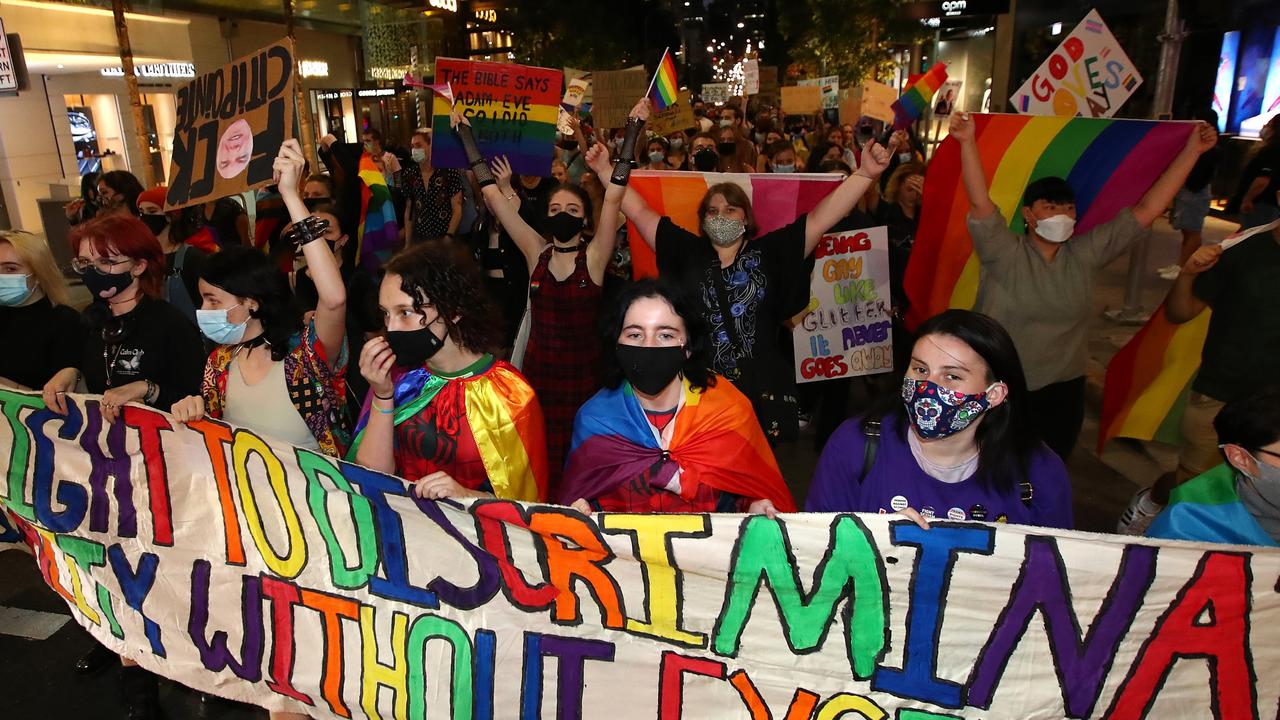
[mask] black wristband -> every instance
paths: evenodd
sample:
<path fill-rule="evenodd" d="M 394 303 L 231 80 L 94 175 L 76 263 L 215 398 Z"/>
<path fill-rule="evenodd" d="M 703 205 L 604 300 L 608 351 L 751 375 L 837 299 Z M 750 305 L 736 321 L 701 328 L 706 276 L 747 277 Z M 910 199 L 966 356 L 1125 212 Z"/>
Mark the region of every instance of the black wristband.
<path fill-rule="evenodd" d="M 634 156 L 635 148 L 644 125 L 644 121 L 634 117 L 629 117 L 625 126 L 624 140 L 619 153 L 619 158 L 625 165 L 615 164 L 613 173 L 611 177 L 611 183 L 619 185 L 626 185 L 628 181 L 630 172 L 630 163 Z"/>
<path fill-rule="evenodd" d="M 392 400 L 394 397 L 394 393 L 389 396 L 382 396 L 373 391 L 373 395 L 376 399 L 381 400 Z"/>
<path fill-rule="evenodd" d="M 609 181 L 614 185 L 625 186 L 629 184 L 629 178 L 632 168 L 632 163 L 623 157 L 614 163 L 614 169 Z"/>
<path fill-rule="evenodd" d="M 293 224 L 281 235 L 281 239 L 299 249 L 308 244 L 323 239 L 323 233 L 329 228 L 330 222 L 315 215 L 311 215 Z"/>

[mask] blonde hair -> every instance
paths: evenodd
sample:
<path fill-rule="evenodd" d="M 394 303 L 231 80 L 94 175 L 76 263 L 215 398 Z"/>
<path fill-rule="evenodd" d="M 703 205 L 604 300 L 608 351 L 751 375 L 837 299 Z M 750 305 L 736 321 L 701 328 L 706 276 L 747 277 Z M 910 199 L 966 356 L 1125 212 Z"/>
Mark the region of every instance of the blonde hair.
<path fill-rule="evenodd" d="M 68 288 L 64 276 L 58 268 L 46 242 L 37 236 L 25 231 L 1 231 L 0 242 L 6 242 L 14 248 L 20 258 L 37 280 L 41 289 L 53 304 L 71 306 Z"/>
<path fill-rule="evenodd" d="M 901 185 L 908 177 L 915 175 L 925 176 L 925 168 L 922 164 L 914 162 L 908 162 L 897 167 L 890 177 L 886 185 L 884 196 L 886 200 L 892 203 L 897 203 L 897 195 Z"/>

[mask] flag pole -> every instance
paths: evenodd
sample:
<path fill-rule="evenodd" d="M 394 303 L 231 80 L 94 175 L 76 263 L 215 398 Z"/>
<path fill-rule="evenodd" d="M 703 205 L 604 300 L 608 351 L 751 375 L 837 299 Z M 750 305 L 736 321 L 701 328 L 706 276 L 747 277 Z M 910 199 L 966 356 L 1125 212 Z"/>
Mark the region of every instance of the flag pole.
<path fill-rule="evenodd" d="M 651 79 L 650 85 L 644 96 L 646 99 L 650 96 L 656 83 L 656 79 L 661 72 L 662 67 L 669 53 L 669 46 L 664 50 L 664 54 L 660 60 L 658 67 L 655 71 L 655 73 Z"/>

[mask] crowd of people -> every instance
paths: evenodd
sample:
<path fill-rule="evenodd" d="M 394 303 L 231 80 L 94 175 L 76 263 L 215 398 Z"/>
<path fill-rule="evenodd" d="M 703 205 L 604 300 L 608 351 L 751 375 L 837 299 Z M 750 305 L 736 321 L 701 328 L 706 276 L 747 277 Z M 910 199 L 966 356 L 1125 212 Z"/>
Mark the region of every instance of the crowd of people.
<path fill-rule="evenodd" d="M 483 158 L 466 119 L 453 115 L 452 132 L 467 153 L 467 170 L 434 168 L 431 131 L 419 130 L 399 155 L 371 128 L 360 143 L 320 142 L 327 172 L 312 173 L 295 139 L 279 148 L 273 185 L 260 192 L 252 232 L 242 207 L 228 199 L 165 213 L 163 188 L 144 189 L 129 173 L 110 172 L 85 184 L 85 199 L 68 205 L 74 270 L 92 300 L 79 312 L 45 242 L 23 232 L 0 235 L 0 332 L 23 339 L 23 351 L 0 354 L 0 383 L 41 391 L 48 407 L 65 414 L 67 393 L 97 393 L 104 420 L 115 423 L 127 403 L 143 403 L 190 422 L 208 416 L 403 478 L 424 498 L 494 497 L 565 504 L 582 511 L 787 513 L 800 507 L 773 454 L 815 413 L 820 458 L 803 506 L 808 512 L 900 512 L 926 527 L 934 519 L 996 521 L 1069 529 L 1074 526 L 1069 460 L 1083 423 L 1088 332 L 1097 272 L 1131 247 L 1176 199 L 1182 229 L 1198 232 L 1208 208 L 1194 219 L 1217 132 L 1203 122 L 1140 202 L 1086 233 L 1075 233 L 1076 200 L 1066 179 L 1049 177 L 1030 184 L 1021 203 L 1022 234 L 993 205 L 968 114 L 953 113 L 949 133 L 959 143 L 970 233 L 982 269 L 976 309 L 944 311 L 911 332 L 895 320 L 895 372 L 797 391 L 788 324 L 807 309 L 814 250 L 826 232 L 887 225 L 895 319 L 911 301 L 901 289 L 926 190 L 923 145 L 910 132 L 888 132 L 869 120 L 841 125 L 731 104 L 695 107 L 696 128 L 666 135 L 647 132 L 648 101 L 640 101 L 623 128 L 605 132 L 578 115 L 558 141 L 549 177 L 518 176 L 504 158 Z M 1175 324 L 1214 309 L 1201 367 L 1184 422 L 1186 441 L 1176 476 L 1134 499 L 1120 530 L 1162 537 L 1272 545 L 1280 541 L 1280 397 L 1267 369 L 1280 354 L 1279 231 L 1252 236 L 1227 254 L 1217 245 L 1190 248 L 1170 292 L 1165 312 Z M 737 183 L 712 184 L 698 203 L 699 233 L 682 229 L 627 185 L 632 168 L 702 172 L 832 173 L 843 179 L 813 210 L 763 235 L 750 199 Z M 379 268 L 369 268 L 357 249 L 361 158 L 372 159 L 393 191 L 403 246 Z M 1280 199 L 1277 125 L 1273 119 L 1241 185 L 1242 213 L 1266 221 Z M 125 659 L 121 682 L 130 717 L 156 717 L 155 679 Z M 659 277 L 630 283 L 629 246 L 643 242 L 656 252 Z M 78 668 L 91 672 L 114 660 L 99 647 Z M 866 403 L 848 402 L 855 382 Z"/>

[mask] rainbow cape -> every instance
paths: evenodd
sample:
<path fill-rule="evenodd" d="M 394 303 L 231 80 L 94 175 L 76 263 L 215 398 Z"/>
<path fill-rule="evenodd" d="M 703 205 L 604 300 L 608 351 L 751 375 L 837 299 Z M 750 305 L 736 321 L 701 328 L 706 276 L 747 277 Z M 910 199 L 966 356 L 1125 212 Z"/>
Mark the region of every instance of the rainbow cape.
<path fill-rule="evenodd" d="M 1258 523 L 1243 504 L 1236 489 L 1236 471 L 1228 464 L 1224 463 L 1172 489 L 1169 503 L 1155 519 L 1148 530 L 1146 537 L 1192 541 L 1276 547 L 1277 543 Z"/>
<path fill-rule="evenodd" d="M 404 372 L 394 379 L 394 424 L 398 425 L 419 413 L 450 383 L 462 383 L 466 418 L 476 442 L 490 484 L 498 497 L 533 502 L 545 501 L 548 487 L 548 470 L 544 424 L 541 409 L 531 387 L 510 364 L 493 360 L 488 369 L 470 377 L 447 379 L 420 368 Z M 356 427 L 356 434 L 347 458 L 354 463 L 371 410 L 371 395 L 365 402 Z"/>
<path fill-rule="evenodd" d="M 702 484 L 747 498 L 771 500 L 780 512 L 796 512 L 796 506 L 747 398 L 722 377 L 713 386 L 698 392 L 685 383 L 683 404 L 674 420 L 675 426 L 668 451 L 665 455 L 630 385 L 625 382 L 618 388 L 600 390 L 578 412 L 559 500 L 566 505 L 581 498 L 594 499 L 631 480 L 661 461 L 656 479 L 667 483 L 679 468 L 681 495 L 691 498 Z"/>
<path fill-rule="evenodd" d="M 678 88 L 675 67 L 668 48 L 664 54 L 653 79 L 648 96 L 651 100 L 654 111 L 661 111 L 666 109 L 677 102 L 678 96 Z"/>
<path fill-rule="evenodd" d="M 839 185 L 841 178 L 830 174 L 749 174 L 703 173 L 676 171 L 636 171 L 631 174 L 630 187 L 636 190 L 657 213 L 669 217 L 676 225 L 700 235 L 700 220 L 697 209 L 708 188 L 713 185 L 727 182 L 736 184 L 743 188 L 751 201 L 760 235 L 790 224 L 801 215 L 809 212 Z M 633 273 L 635 278 L 654 277 L 658 274 L 655 252 L 641 239 L 634 224 L 628 223 Z"/>
<path fill-rule="evenodd" d="M 357 242 L 357 256 L 361 265 L 372 271 L 378 271 L 394 252 L 400 241 L 395 209 L 390 190 L 381 171 L 368 153 L 361 153 L 358 169 L 360 184 L 360 218 Z"/>
<path fill-rule="evenodd" d="M 1170 163 L 1194 128 L 1195 123 L 989 114 L 974 114 L 978 147 L 992 200 L 1017 234 L 1025 231 L 1020 209 L 1024 190 L 1029 182 L 1047 176 L 1065 177 L 1075 192 L 1079 234 L 1113 218 L 1119 210 L 1136 204 Z M 970 203 L 961 178 L 959 142 L 949 137 L 940 144 L 928 166 L 918 232 L 905 274 L 904 287 L 912 302 L 907 321 L 911 328 L 947 308 L 972 308 L 976 299 L 980 266 L 966 226 Z"/>
<path fill-rule="evenodd" d="M 895 117 L 893 126 L 895 130 L 905 129 L 921 117 L 936 92 L 947 80 L 946 64 L 940 62 L 935 64 L 890 105 Z"/>
<path fill-rule="evenodd" d="M 1166 318 L 1163 303 L 1146 324 L 1111 360 L 1106 370 L 1097 449 L 1099 453 L 1111 438 L 1124 437 L 1181 444 L 1180 421 L 1198 368 L 1212 312 L 1207 309 L 1187 323 L 1175 325 Z"/>

